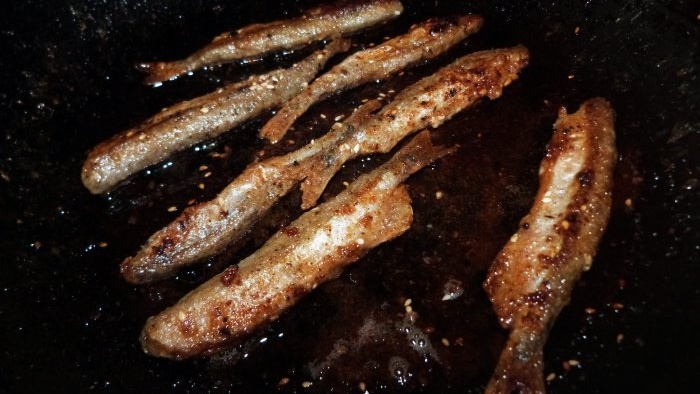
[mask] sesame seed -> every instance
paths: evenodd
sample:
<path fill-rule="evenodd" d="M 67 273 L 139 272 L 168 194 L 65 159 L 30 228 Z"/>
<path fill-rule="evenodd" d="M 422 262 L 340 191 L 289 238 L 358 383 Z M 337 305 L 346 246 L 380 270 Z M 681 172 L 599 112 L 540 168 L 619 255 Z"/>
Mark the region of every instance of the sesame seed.
<path fill-rule="evenodd" d="M 209 112 L 209 108 L 207 107 L 203 107 L 200 109 L 200 113 L 201 112 L 205 114 Z"/>
<path fill-rule="evenodd" d="M 552 381 L 556 378 L 556 374 L 552 372 L 553 373 L 549 373 L 546 378 L 546 381 L 550 382 Z"/>
<path fill-rule="evenodd" d="M 290 378 L 288 377 L 283 377 L 278 383 L 279 386 L 282 386 L 286 385 L 290 382 Z"/>
<path fill-rule="evenodd" d="M 413 310 L 412 306 L 409 305 L 405 307 L 405 310 L 407 314 L 409 314 L 413 312 Z"/>
<path fill-rule="evenodd" d="M 404 306 L 410 306 L 412 304 L 412 300 L 411 298 L 407 298 L 404 303 Z"/>
<path fill-rule="evenodd" d="M 448 339 L 446 338 L 442 338 L 441 342 L 444 346 L 449 347 L 450 345 L 450 343 Z"/>
<path fill-rule="evenodd" d="M 308 388 L 313 385 L 313 382 L 309 381 L 306 381 L 301 384 L 303 388 Z"/>
<path fill-rule="evenodd" d="M 338 122 L 339 121 L 343 118 L 343 115 L 339 115 L 335 117 L 334 120 L 334 121 Z"/>
<path fill-rule="evenodd" d="M 437 191 L 435 194 L 435 198 L 439 200 L 443 198 L 444 194 L 442 191 Z"/>
<path fill-rule="evenodd" d="M 618 344 L 622 342 L 624 339 L 624 334 L 621 333 L 617 335 L 616 340 Z"/>
<path fill-rule="evenodd" d="M 99 247 L 104 248 L 108 246 L 108 243 L 106 242 L 100 242 L 99 245 Z"/>
<path fill-rule="evenodd" d="M 358 385 L 358 389 L 363 392 L 367 391 L 366 390 L 366 386 L 365 382 L 360 382 Z"/>
<path fill-rule="evenodd" d="M 199 189 L 201 190 L 205 189 L 205 185 L 203 183 L 199 183 L 198 186 Z"/>
<path fill-rule="evenodd" d="M 363 238 L 359 238 L 356 240 L 357 244 L 362 245 L 365 243 L 364 239 Z"/>
<path fill-rule="evenodd" d="M 552 199 L 549 197 L 545 197 L 544 199 L 543 197 L 541 201 L 544 203 L 548 203 L 552 202 Z"/>
<path fill-rule="evenodd" d="M 205 173 L 204 176 L 206 178 L 211 176 L 213 174 L 211 173 L 213 172 L 209 171 Z"/>
<path fill-rule="evenodd" d="M 168 208 L 167 209 L 168 212 L 173 212 L 177 211 L 177 207 L 176 206 L 172 206 Z"/>
<path fill-rule="evenodd" d="M 208 166 L 206 165 L 202 165 L 199 167 L 199 171 L 204 171 L 208 169 Z"/>
<path fill-rule="evenodd" d="M 568 361 L 568 364 L 573 367 L 579 366 L 580 364 L 580 362 L 579 361 L 575 359 L 572 359 Z"/>
<path fill-rule="evenodd" d="M 320 116 L 322 119 L 326 119 L 328 117 L 324 114 L 320 114 Z"/>

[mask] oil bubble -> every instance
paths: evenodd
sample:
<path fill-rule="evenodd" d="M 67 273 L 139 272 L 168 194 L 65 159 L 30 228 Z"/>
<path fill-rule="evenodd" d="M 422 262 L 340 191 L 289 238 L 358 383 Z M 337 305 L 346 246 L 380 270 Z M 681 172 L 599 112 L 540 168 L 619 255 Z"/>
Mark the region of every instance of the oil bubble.
<path fill-rule="evenodd" d="M 410 377 L 409 370 L 409 364 L 407 360 L 398 356 L 394 356 L 390 358 L 388 365 L 391 376 L 401 385 L 405 385 Z"/>

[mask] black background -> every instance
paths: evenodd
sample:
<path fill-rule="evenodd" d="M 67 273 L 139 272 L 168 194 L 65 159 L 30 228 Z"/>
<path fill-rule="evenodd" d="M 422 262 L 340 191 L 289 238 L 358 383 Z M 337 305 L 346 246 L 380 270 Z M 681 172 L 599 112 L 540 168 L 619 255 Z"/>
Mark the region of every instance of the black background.
<path fill-rule="evenodd" d="M 599 94 L 611 100 L 616 109 L 619 155 L 612 220 L 592 270 L 583 279 L 552 332 L 545 354 L 550 393 L 688 392 L 697 386 L 694 379 L 699 347 L 700 175 L 700 7 L 692 1 L 468 2 L 406 0 L 402 18 L 357 39 L 363 44 L 404 31 L 410 23 L 432 16 L 471 11 L 484 14 L 487 24 L 478 36 L 446 56 L 388 82 L 357 89 L 321 105 L 301 119 L 287 146 L 268 147 L 254 136 L 262 120 L 251 121 L 233 133 L 175 156 L 169 165 L 157 165 L 106 196 L 92 196 L 80 185 L 79 172 L 87 151 L 99 141 L 150 116 L 160 108 L 281 63 L 286 66 L 301 55 L 273 56 L 249 65 L 236 64 L 200 72 L 157 88 L 145 87 L 133 65 L 142 60 L 181 58 L 215 35 L 249 23 L 294 16 L 313 3 L 306 1 L 275 2 L 62 0 L 13 2 L 4 6 L 0 22 L 0 221 L 2 228 L 0 239 L 0 392 L 131 392 L 148 390 L 176 392 L 278 392 L 357 392 L 361 380 L 371 392 L 478 392 L 487 381 L 503 338 L 480 287 L 487 265 L 527 209 L 536 189 L 536 169 L 560 104 L 573 111 L 583 99 Z M 322 287 L 291 312 L 224 357 L 178 363 L 146 357 L 136 340 L 145 318 L 172 303 L 196 283 L 259 246 L 269 233 L 298 214 L 298 193 L 289 197 L 235 250 L 201 268 L 182 273 L 175 281 L 141 288 L 126 285 L 118 276 L 118 263 L 177 214 L 165 209 L 211 198 L 261 150 L 273 154 L 301 144 L 310 138 L 301 131 L 320 133 L 330 125 L 318 119 L 318 113 L 336 114 L 366 95 L 403 86 L 467 51 L 520 43 L 530 47 L 532 64 L 500 100 L 485 103 L 436 130 L 437 140 L 462 145 L 460 152 L 409 180 L 416 216 L 414 227 L 402 237 L 375 250 L 341 278 Z M 442 361 L 413 359 L 400 334 L 390 330 L 363 349 L 318 367 L 341 338 L 352 337 L 368 314 L 387 327 L 399 320 L 405 297 L 412 297 L 422 325 L 437 327 L 430 338 Z M 394 379 L 384 366 L 393 350 L 411 362 L 409 380 Z M 349 165 L 329 188 L 330 193 L 383 158 L 375 157 Z M 466 294 L 450 305 L 439 301 L 440 286 L 449 278 L 462 281 Z M 206 163 L 213 172 L 202 191 L 200 165 Z M 210 153 L 225 152 L 225 145 L 233 148 L 227 157 L 215 158 Z M 451 348 L 440 348 L 441 336 L 453 340 Z M 444 200 L 433 199 L 436 189 L 446 192 Z M 566 360 L 578 360 L 581 365 L 565 368 Z M 285 375 L 291 382 L 278 389 L 277 384 Z M 304 380 L 315 380 L 310 388 L 301 388 Z"/>

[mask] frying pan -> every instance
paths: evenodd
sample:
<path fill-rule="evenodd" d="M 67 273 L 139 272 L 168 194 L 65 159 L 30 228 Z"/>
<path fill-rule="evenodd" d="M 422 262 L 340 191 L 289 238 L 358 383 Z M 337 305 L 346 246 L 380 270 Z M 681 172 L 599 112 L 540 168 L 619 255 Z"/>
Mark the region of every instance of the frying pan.
<path fill-rule="evenodd" d="M 254 137 L 265 116 L 145 171 L 108 195 L 92 196 L 81 185 L 78 174 L 88 148 L 173 103 L 299 58 L 303 52 L 273 55 L 249 64 L 233 64 L 195 73 L 158 88 L 146 87 L 132 65 L 143 60 L 181 58 L 219 33 L 251 23 L 295 16 L 313 1 L 257 2 L 128 0 L 118 2 L 61 0 L 12 2 L 4 6 L 0 24 L 0 125 L 0 206 L 2 262 L 0 280 L 0 392 L 13 392 L 280 392 L 392 392 L 480 392 L 489 377 L 505 338 L 480 287 L 488 265 L 529 207 L 537 187 L 537 168 L 559 107 L 573 111 L 586 97 L 606 96 L 616 108 L 619 157 L 612 218 L 591 271 L 585 274 L 550 335 L 545 351 L 548 390 L 553 393 L 688 392 L 695 388 L 694 373 L 698 361 L 700 228 L 699 224 L 700 130 L 700 8 L 693 1 L 404 1 L 407 10 L 399 20 L 356 37 L 360 45 L 378 42 L 429 16 L 478 11 L 487 19 L 482 32 L 443 57 L 383 83 L 374 83 L 328 100 L 304 116 L 284 143 L 270 147 Z M 415 212 L 414 226 L 403 236 L 376 249 L 334 281 L 324 284 L 278 321 L 254 333 L 248 341 L 214 358 L 180 362 L 151 358 L 142 353 L 137 337 L 146 318 L 171 304 L 202 280 L 255 250 L 274 230 L 298 216 L 299 192 L 292 193 L 237 246 L 199 268 L 184 271 L 174 280 L 140 288 L 127 285 L 118 276 L 118 264 L 152 233 L 178 215 L 166 208 L 209 199 L 256 157 L 288 151 L 328 129 L 328 119 L 347 112 L 363 98 L 395 92 L 465 52 L 520 43 L 530 47 L 533 62 L 499 100 L 483 102 L 433 132 L 439 143 L 461 145 L 459 151 L 408 180 Z M 373 156 L 347 165 L 330 186 L 324 199 L 341 189 L 345 182 L 383 161 L 387 156 Z M 411 325 L 405 321 L 405 302 L 410 298 L 418 317 Z M 442 302 L 446 285 L 462 295 Z M 205 179 L 202 164 L 213 174 Z"/>

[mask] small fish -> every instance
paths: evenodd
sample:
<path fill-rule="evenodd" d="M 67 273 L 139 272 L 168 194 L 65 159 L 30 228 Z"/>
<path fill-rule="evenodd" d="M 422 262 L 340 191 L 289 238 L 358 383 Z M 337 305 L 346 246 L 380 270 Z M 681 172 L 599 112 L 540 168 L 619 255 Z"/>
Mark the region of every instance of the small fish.
<path fill-rule="evenodd" d="M 379 45 L 353 54 L 316 79 L 306 88 L 282 107 L 267 123 L 260 131 L 260 135 L 274 143 L 279 141 L 296 119 L 315 103 L 331 95 L 369 82 L 389 78 L 392 74 L 438 56 L 480 29 L 484 19 L 473 14 L 459 17 L 431 19 L 414 26 L 405 34 L 391 39 Z"/>
<path fill-rule="evenodd" d="M 375 246 L 399 236 L 410 227 L 413 216 L 409 195 L 402 182 L 412 174 L 452 150 L 433 146 L 427 131 L 420 134 L 395 154 L 393 158 L 370 173 L 361 176 L 335 197 L 307 212 L 271 237 L 258 251 L 203 284 L 188 294 L 175 305 L 148 319 L 141 336 L 141 342 L 146 353 L 155 356 L 180 359 L 209 354 L 244 337 L 263 324 L 272 321 L 319 285 L 338 276 L 346 266 L 358 260 Z"/>
<path fill-rule="evenodd" d="M 557 316 L 570 299 L 571 293 L 581 274 L 590 268 L 600 240 L 609 220 L 614 169 L 617 158 L 614 127 L 614 112 L 609 103 L 600 97 L 585 101 L 575 114 L 561 112 L 540 168 L 540 186 L 530 213 L 521 220 L 519 229 L 510 239 L 494 261 L 484 284 L 502 326 L 509 329 L 510 333 L 492 378 L 486 390 L 486 394 L 517 393 L 546 393 L 543 372 L 543 347 L 549 332 Z"/>
<path fill-rule="evenodd" d="M 380 106 L 379 102 L 372 100 L 360 107 L 344 123 L 336 123 L 328 133 L 295 151 L 251 165 L 212 200 L 188 208 L 170 224 L 152 235 L 139 252 L 122 263 L 121 272 L 126 280 L 133 283 L 145 283 L 171 276 L 181 268 L 216 254 L 235 241 L 293 187 L 301 182 L 303 209 L 313 207 L 329 181 L 346 161 L 367 154 L 389 151 L 404 138 L 426 127 L 437 127 L 459 112 L 485 97 L 496 98 L 500 96 L 502 89 L 516 79 L 520 70 L 528 63 L 528 50 L 520 45 L 512 48 L 484 51 L 465 56 L 405 89 L 380 111 L 373 114 Z"/>
<path fill-rule="evenodd" d="M 148 84 L 155 84 L 174 79 L 181 75 L 206 66 L 211 66 L 242 59 L 253 59 L 274 51 L 296 49 L 321 40 L 338 38 L 398 17 L 403 11 L 403 7 L 399 0 L 370 0 L 350 2 L 344 1 L 329 5 L 322 5 L 309 10 L 297 18 L 250 25 L 234 32 L 222 33 L 209 44 L 181 61 L 142 63 L 136 67 L 149 74 L 145 81 Z"/>
<path fill-rule="evenodd" d="M 168 157 L 172 153 L 183 150 L 207 139 L 217 136 L 271 108 L 280 106 L 303 89 L 333 55 L 349 49 L 350 42 L 344 39 L 331 42 L 323 49 L 318 51 L 287 69 L 278 69 L 262 75 L 257 75 L 238 83 L 234 83 L 203 96 L 177 104 L 155 115 L 136 127 L 122 132 L 99 144 L 90 151 L 82 169 L 81 175 L 83 183 L 90 192 L 97 194 L 108 191 L 133 174 Z"/>

